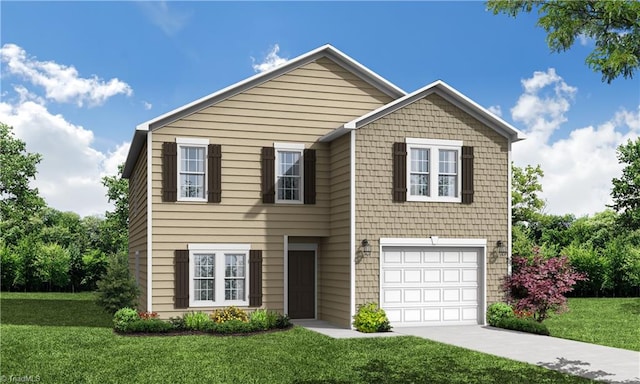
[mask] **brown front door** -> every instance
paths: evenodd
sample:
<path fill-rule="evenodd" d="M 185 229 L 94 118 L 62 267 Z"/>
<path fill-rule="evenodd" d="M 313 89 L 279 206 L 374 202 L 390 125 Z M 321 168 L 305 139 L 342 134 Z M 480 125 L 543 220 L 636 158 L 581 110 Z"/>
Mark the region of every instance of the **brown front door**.
<path fill-rule="evenodd" d="M 293 319 L 307 319 L 315 317 L 315 251 L 296 251 L 292 250 L 288 252 L 288 316 Z"/>

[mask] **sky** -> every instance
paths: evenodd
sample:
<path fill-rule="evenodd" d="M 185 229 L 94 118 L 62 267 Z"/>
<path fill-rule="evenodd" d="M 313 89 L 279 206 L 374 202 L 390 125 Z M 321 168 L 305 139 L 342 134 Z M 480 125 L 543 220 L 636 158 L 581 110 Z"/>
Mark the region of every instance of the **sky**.
<path fill-rule="evenodd" d="M 583 216 L 603 211 L 610 202 L 611 179 L 620 176 L 622 167 L 616 159 L 617 146 L 640 135 L 640 80 L 619 78 L 608 84 L 584 63 L 595 42 L 582 36 L 569 51 L 551 54 L 545 41 L 546 33 L 536 25 L 536 15 L 521 15 L 515 18 L 486 11 L 484 2 L 159 2 L 39 2 L 1 1 L 0 6 L 0 122 L 13 126 L 14 134 L 26 143 L 28 151 L 43 154 L 34 185 L 52 208 L 86 215 L 101 215 L 112 208 L 100 179 L 117 173 L 117 166 L 124 162 L 136 125 L 328 43 L 409 93 L 439 78 L 524 132 L 529 139 L 513 145 L 513 161 L 519 166 L 540 164 L 545 174 L 542 182 L 547 213 Z"/>

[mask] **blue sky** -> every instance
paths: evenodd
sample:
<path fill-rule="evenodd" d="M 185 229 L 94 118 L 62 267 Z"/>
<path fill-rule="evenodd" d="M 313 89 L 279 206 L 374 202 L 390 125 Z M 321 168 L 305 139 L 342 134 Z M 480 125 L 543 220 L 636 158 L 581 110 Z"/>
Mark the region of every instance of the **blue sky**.
<path fill-rule="evenodd" d="M 550 54 L 543 30 L 535 26 L 535 15 L 521 15 L 516 19 L 487 12 L 483 2 L 37 2 L 4 2 L 0 3 L 2 59 L 0 120 L 13 126 L 17 135 L 27 142 L 28 149 L 44 155 L 36 185 L 49 204 L 58 209 L 75 211 L 82 215 L 99 214 L 109 207 L 98 179 L 113 172 L 118 163 L 124 160 L 135 125 L 255 74 L 254 65 L 270 62 L 266 56 L 287 60 L 329 43 L 409 93 L 439 78 L 527 133 L 530 139 L 513 146 L 516 164 L 541 164 L 546 174 L 543 183 L 548 212 L 582 215 L 602 211 L 608 201 L 611 179 L 619 175 L 620 168 L 615 158 L 615 147 L 640 133 L 640 80 L 619 79 L 608 85 L 583 63 L 594 42 L 581 38 L 569 52 Z"/>

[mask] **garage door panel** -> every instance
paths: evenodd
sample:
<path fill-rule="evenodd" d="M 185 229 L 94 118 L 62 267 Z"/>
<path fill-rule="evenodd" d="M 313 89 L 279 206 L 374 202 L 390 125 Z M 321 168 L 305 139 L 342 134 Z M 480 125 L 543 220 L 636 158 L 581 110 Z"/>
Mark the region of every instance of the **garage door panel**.
<path fill-rule="evenodd" d="M 424 292 L 424 302 L 429 303 L 436 302 L 440 302 L 441 300 L 441 295 L 440 297 L 441 290 L 439 289 L 425 289 Z"/>
<path fill-rule="evenodd" d="M 441 272 L 440 270 L 432 269 L 425 269 L 424 272 L 424 282 L 427 283 L 440 283 L 441 281 Z"/>
<path fill-rule="evenodd" d="M 448 283 L 458 283 L 460 280 L 460 271 L 457 269 L 445 269 L 442 271 L 443 277 L 443 282 Z"/>
<path fill-rule="evenodd" d="M 479 317 L 479 303 L 481 299 L 480 289 L 481 276 L 479 275 L 481 259 L 480 250 L 475 248 L 441 248 L 400 247 L 391 249 L 383 248 L 381 270 L 382 281 L 381 290 L 381 304 L 393 326 L 405 326 L 451 324 L 477 324 Z"/>
<path fill-rule="evenodd" d="M 421 291 L 420 289 L 405 289 L 404 292 L 404 302 L 407 303 L 420 303 L 422 298 Z"/>
<path fill-rule="evenodd" d="M 446 302 L 459 302 L 460 300 L 460 293 L 459 289 L 443 289 L 443 301 Z"/>
<path fill-rule="evenodd" d="M 477 264 L 478 260 L 478 255 L 477 251 L 472 251 L 474 252 L 462 252 L 462 262 L 464 263 L 468 263 Z"/>
<path fill-rule="evenodd" d="M 402 290 L 400 289 L 388 289 L 384 291 L 384 299 L 385 303 L 390 304 L 401 304 L 402 302 Z"/>
<path fill-rule="evenodd" d="M 404 271 L 404 282 L 407 283 L 421 283 L 422 281 L 421 274 L 422 276 L 421 270 L 417 269 L 413 270 L 414 269 L 408 269 Z"/>
<path fill-rule="evenodd" d="M 478 295 L 478 290 L 475 288 L 463 288 L 462 291 L 462 301 L 465 302 L 477 302 L 479 298 Z"/>
<path fill-rule="evenodd" d="M 460 253 L 458 252 L 443 252 L 443 262 L 446 263 L 459 263 L 460 261 Z"/>
<path fill-rule="evenodd" d="M 418 251 L 408 251 L 404 253 L 404 260 L 405 264 L 412 264 L 410 263 L 416 264 L 420 264 L 422 259 L 422 252 Z"/>
<path fill-rule="evenodd" d="M 440 263 L 440 252 L 435 252 L 425 251 L 424 253 L 423 251 L 424 259 L 423 257 L 424 263 Z"/>
<path fill-rule="evenodd" d="M 402 260 L 402 252 L 400 251 L 385 251 L 383 255 L 383 259 L 384 263 L 389 264 L 395 263 L 400 264 L 401 264 Z"/>
<path fill-rule="evenodd" d="M 402 283 L 402 271 L 398 269 L 388 269 L 390 270 L 385 270 L 383 274 L 384 278 L 383 280 L 385 284 Z"/>
<path fill-rule="evenodd" d="M 478 309 L 476 308 L 463 308 L 462 311 L 462 320 L 465 321 L 477 321 L 478 315 Z"/>
<path fill-rule="evenodd" d="M 462 272 L 462 282 L 477 282 L 478 278 L 476 277 L 478 277 L 477 273 L 478 273 L 477 269 L 463 269 Z"/>

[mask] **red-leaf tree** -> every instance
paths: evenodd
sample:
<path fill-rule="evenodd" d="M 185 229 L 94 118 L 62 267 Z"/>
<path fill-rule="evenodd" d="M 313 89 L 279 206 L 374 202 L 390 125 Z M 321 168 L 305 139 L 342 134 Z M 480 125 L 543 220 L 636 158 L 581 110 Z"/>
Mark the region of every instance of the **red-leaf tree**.
<path fill-rule="evenodd" d="M 573 290 L 573 286 L 579 281 L 587 280 L 586 275 L 576 272 L 571 266 L 566 256 L 556 257 L 545 259 L 534 249 L 534 256 L 530 258 L 515 256 L 513 260 L 514 271 L 511 276 L 506 277 L 503 286 L 507 294 L 508 299 L 515 304 L 515 309 L 519 311 L 531 311 L 536 321 L 542 322 L 552 313 L 560 313 L 566 310 L 566 299 L 565 294 Z"/>

